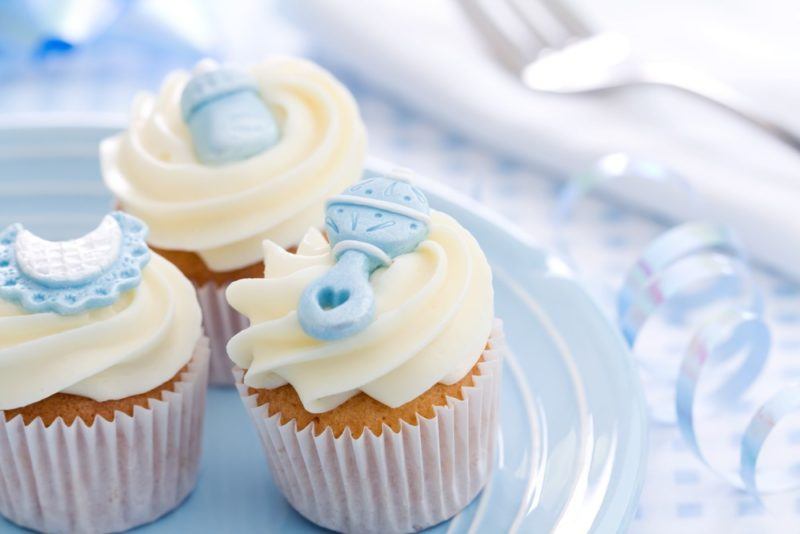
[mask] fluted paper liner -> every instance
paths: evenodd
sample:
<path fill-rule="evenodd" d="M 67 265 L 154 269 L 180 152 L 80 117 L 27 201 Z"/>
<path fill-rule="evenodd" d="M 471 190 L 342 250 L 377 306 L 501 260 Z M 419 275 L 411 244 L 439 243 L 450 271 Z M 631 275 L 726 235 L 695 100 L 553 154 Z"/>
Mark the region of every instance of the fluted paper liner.
<path fill-rule="evenodd" d="M 242 384 L 243 370 L 235 369 L 236 383 L 243 401 L 260 435 L 274 479 L 291 505 L 310 521 L 329 529 L 346 532 L 407 532 L 421 530 L 450 518 L 469 504 L 484 486 L 490 473 L 496 436 L 502 360 L 506 348 L 501 325 L 498 320 L 483 354 L 484 361 L 479 364 L 480 375 L 473 376 L 474 385 L 462 388 L 463 400 L 449 398 L 446 406 L 435 407 L 435 416 L 429 419 L 419 416 L 416 426 L 402 421 L 398 433 L 385 425 L 379 438 L 367 429 L 357 440 L 351 436 L 349 429 L 336 439 L 330 427 L 315 437 L 312 424 L 298 432 L 295 419 L 281 425 L 279 413 L 268 417 L 268 405 L 257 406 L 257 395 L 248 395 L 248 387 Z"/>
<path fill-rule="evenodd" d="M 230 306 L 226 299 L 225 294 L 228 284 L 220 286 L 212 282 L 208 282 L 197 290 L 198 299 L 203 313 L 203 319 L 206 332 L 210 340 L 211 354 L 209 376 L 209 383 L 218 386 L 231 386 L 235 383 L 232 372 L 233 364 L 227 354 L 226 346 L 231 337 L 249 326 L 249 320 Z"/>
<path fill-rule="evenodd" d="M 132 416 L 118 411 L 111 422 L 99 416 L 88 426 L 79 417 L 68 427 L 61 418 L 46 428 L 40 418 L 25 426 L 21 415 L 8 422 L 0 410 L 0 514 L 24 527 L 47 532 L 106 532 L 126 530 L 152 521 L 178 506 L 195 487 L 200 457 L 209 355 L 208 341 L 204 336 L 198 343 L 188 368 L 174 385 L 174 391 L 164 391 L 161 400 L 151 399 L 147 408 L 136 406 Z"/>

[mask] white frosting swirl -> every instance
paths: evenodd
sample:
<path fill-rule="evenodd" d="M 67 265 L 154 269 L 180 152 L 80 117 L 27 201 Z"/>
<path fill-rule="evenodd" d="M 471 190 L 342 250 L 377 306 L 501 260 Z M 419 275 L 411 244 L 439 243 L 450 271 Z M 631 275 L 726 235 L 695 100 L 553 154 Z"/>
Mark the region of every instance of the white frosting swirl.
<path fill-rule="evenodd" d="M 78 395 L 99 401 L 118 399 L 146 392 L 170 380 L 190 359 L 201 334 L 201 313 L 193 285 L 170 263 L 154 254 L 142 273 L 142 281 L 138 287 L 123 294 L 115 304 L 76 315 L 63 316 L 52 313 L 29 313 L 17 305 L 0 299 L 0 410 L 21 408 L 60 392 Z"/>
<path fill-rule="evenodd" d="M 366 133 L 355 102 L 350 93 L 328 72 L 307 61 L 290 58 L 271 58 L 249 69 L 259 83 L 262 96 L 273 111 L 280 126 L 281 138 L 275 146 L 249 159 L 222 166 L 205 166 L 195 159 L 190 132 L 181 117 L 180 97 L 190 75 L 186 71 L 173 72 L 166 80 L 159 94 L 141 94 L 135 99 L 129 130 L 102 142 L 100 150 L 104 180 L 125 210 L 145 221 L 150 228 L 149 243 L 163 249 L 192 251 L 200 255 L 209 268 L 215 271 L 234 270 L 260 261 L 262 240 L 269 239 L 285 247 L 295 245 L 309 226 L 322 226 L 325 199 L 359 180 L 366 150 Z"/>
<path fill-rule="evenodd" d="M 231 339 L 227 347 L 231 359 L 246 371 L 245 384 L 257 388 L 273 388 L 289 383 L 297 392 L 306 410 L 315 414 L 331 410 L 361 391 L 389 407 L 398 407 L 412 400 L 437 383 L 452 384 L 463 378 L 479 358 L 490 334 L 493 318 L 493 294 L 490 268 L 483 253 L 472 236 L 449 216 L 433 211 L 429 237 L 414 252 L 398 256 L 389 267 L 376 270 L 370 280 L 376 299 L 376 318 L 364 331 L 344 339 L 326 342 L 310 338 L 301 328 L 295 311 L 303 289 L 332 266 L 330 247 L 319 232 L 308 233 L 295 256 L 274 243 L 265 242 L 266 278 L 239 280 L 228 287 L 227 298 L 233 307 L 250 318 L 251 326 Z"/>

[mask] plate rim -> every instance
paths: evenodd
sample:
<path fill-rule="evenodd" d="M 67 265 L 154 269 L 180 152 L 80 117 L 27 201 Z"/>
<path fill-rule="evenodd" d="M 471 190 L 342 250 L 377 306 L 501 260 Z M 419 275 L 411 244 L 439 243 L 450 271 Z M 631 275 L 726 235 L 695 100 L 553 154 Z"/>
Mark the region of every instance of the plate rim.
<path fill-rule="evenodd" d="M 123 130 L 126 122 L 124 115 L 115 113 L 79 113 L 75 112 L 0 114 L 0 134 L 15 131 L 45 131 L 81 130 L 110 133 Z M 414 178 L 423 189 L 429 191 L 451 203 L 471 212 L 478 218 L 506 233 L 525 249 L 526 254 L 543 257 L 560 265 L 563 263 L 525 231 L 502 214 L 486 206 L 464 194 L 426 176 L 419 175 Z M 643 389 L 633 358 L 620 358 L 629 376 L 636 399 L 637 428 L 641 429 L 638 439 L 639 450 L 635 483 L 619 520 L 618 529 L 625 529 L 630 525 L 639 502 L 645 478 L 648 452 L 649 426 Z M 559 272 L 558 276 L 567 280 L 586 296 L 587 303 L 613 333 L 621 338 L 618 331 L 577 279 Z M 592 531 L 602 525 L 592 522 Z M 599 518 L 602 507 L 594 518 Z M 368 160 L 378 160 L 370 156 Z"/>
<path fill-rule="evenodd" d="M 541 245 L 529 234 L 500 213 L 449 187 L 426 176 L 414 176 L 423 190 L 427 190 L 451 203 L 470 211 L 479 218 L 510 236 L 526 248 L 525 255 L 544 257 L 544 263 L 548 269 L 545 273 L 563 280 L 571 284 L 586 297 L 585 301 L 592 310 L 606 325 L 630 356 L 630 350 L 624 343 L 621 335 L 588 292 L 574 275 L 570 273 L 567 265 Z M 613 532 L 623 531 L 627 529 L 634 517 L 644 483 L 648 455 L 649 427 L 644 391 L 632 357 L 619 359 L 626 369 L 636 396 L 636 407 L 635 412 L 638 418 L 637 425 L 641 430 L 638 442 L 639 453 L 636 476 L 633 490 L 619 518 L 619 524 L 615 525 Z M 610 526 L 597 521 L 605 507 L 601 507 L 591 524 L 591 532 L 607 532 L 601 528 Z M 548 270 L 555 266 L 556 270 Z"/>

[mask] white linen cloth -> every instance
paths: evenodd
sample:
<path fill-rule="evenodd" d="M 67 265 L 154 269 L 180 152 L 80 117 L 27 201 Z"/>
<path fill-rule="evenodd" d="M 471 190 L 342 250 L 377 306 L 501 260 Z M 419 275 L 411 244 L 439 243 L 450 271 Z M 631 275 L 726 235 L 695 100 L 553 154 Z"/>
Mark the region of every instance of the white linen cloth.
<path fill-rule="evenodd" d="M 494 60 L 452 0 L 310 0 L 283 3 L 291 18 L 309 32 L 325 57 L 353 70 L 365 79 L 462 133 L 559 177 L 581 169 L 602 154 L 621 151 L 658 160 L 683 174 L 706 201 L 712 216 L 736 228 L 751 253 L 759 260 L 800 279 L 800 155 L 750 125 L 707 103 L 665 88 L 640 87 L 602 95 L 562 96 L 530 92 Z M 800 131 L 800 57 L 798 53 L 800 14 L 787 0 L 768 0 L 756 3 L 682 0 L 661 5 L 627 0 L 579 1 L 574 6 L 599 26 L 628 34 L 640 56 L 686 61 L 739 88 L 766 112 Z M 640 183 L 611 185 L 613 195 L 676 220 L 691 218 L 686 201 Z"/>

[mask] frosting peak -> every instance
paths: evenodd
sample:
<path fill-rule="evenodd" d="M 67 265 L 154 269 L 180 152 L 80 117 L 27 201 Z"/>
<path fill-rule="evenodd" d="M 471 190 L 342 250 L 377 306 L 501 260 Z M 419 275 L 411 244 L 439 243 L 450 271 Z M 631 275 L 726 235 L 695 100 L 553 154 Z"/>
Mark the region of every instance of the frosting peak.
<path fill-rule="evenodd" d="M 330 247 L 317 232 L 307 235 L 295 255 L 274 244 L 265 243 L 266 278 L 235 281 L 227 290 L 227 299 L 233 307 L 250 318 L 251 326 L 234 337 L 228 344 L 229 355 L 238 366 L 246 370 L 245 384 L 257 388 L 274 388 L 289 383 L 294 387 L 308 411 L 317 413 L 331 410 L 360 391 L 389 406 L 397 407 L 412 400 L 438 382 L 450 384 L 460 380 L 477 361 L 490 334 L 493 318 L 491 272 L 485 257 L 474 238 L 452 218 L 439 212 L 431 211 L 429 236 L 413 251 L 397 256 L 390 266 L 378 268 L 369 280 L 375 295 L 375 320 L 364 330 L 344 339 L 321 341 L 308 336 L 300 326 L 296 309 L 304 287 L 331 269 L 333 261 Z"/>
<path fill-rule="evenodd" d="M 285 247 L 295 245 L 308 227 L 322 224 L 325 199 L 359 180 L 366 149 L 366 134 L 355 101 L 346 89 L 327 72 L 307 61 L 290 58 L 271 58 L 248 70 L 257 84 L 260 96 L 277 122 L 280 137 L 274 145 L 250 157 L 219 166 L 210 166 L 198 161 L 190 127 L 184 122 L 181 109 L 181 95 L 191 76 L 183 71 L 170 74 L 158 95 L 142 94 L 135 100 L 129 129 L 121 134 L 103 142 L 100 149 L 104 180 L 125 211 L 143 219 L 150 227 L 149 243 L 160 248 L 195 252 L 214 271 L 232 270 L 256 263 L 260 258 L 262 240 L 269 239 Z M 251 91 L 241 91 L 250 98 L 255 94 Z"/>

